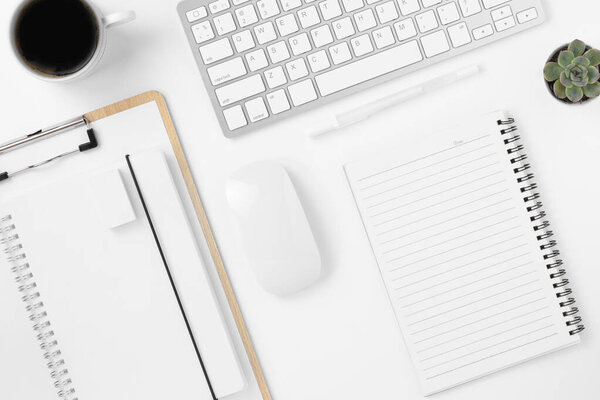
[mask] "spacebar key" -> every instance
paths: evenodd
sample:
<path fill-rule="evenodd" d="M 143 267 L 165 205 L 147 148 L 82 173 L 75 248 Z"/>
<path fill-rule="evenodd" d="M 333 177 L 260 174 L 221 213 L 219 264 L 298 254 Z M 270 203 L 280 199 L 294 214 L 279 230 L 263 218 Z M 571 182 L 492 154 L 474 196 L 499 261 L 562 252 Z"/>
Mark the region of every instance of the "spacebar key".
<path fill-rule="evenodd" d="M 405 67 L 420 61 L 424 58 L 423 57 L 416 40 L 408 43 L 404 44 L 346 65 L 318 76 L 315 79 L 317 85 L 322 96 L 326 96 L 339 91 L 356 85 L 366 81 Z"/>

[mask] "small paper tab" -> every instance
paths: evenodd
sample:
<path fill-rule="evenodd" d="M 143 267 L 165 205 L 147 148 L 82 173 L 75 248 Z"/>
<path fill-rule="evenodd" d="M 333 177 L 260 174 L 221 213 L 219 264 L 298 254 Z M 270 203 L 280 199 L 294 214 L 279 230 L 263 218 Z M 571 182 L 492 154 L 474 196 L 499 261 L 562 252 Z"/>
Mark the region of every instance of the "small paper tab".
<path fill-rule="evenodd" d="M 136 215 L 121 175 L 118 169 L 114 169 L 91 177 L 89 182 L 91 190 L 92 197 L 101 220 L 110 229 L 116 228 L 136 220 Z"/>

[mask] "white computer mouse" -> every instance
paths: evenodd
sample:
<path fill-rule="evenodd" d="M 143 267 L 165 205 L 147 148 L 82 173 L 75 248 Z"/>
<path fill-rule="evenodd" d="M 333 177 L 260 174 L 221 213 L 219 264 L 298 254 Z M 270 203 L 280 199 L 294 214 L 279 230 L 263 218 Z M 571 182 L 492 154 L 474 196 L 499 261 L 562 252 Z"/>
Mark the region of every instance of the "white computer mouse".
<path fill-rule="evenodd" d="M 288 174 L 282 166 L 274 162 L 259 162 L 245 167 L 234 173 L 227 184 L 226 191 L 227 200 L 242 237 L 245 254 L 260 285 L 268 292 L 281 296 L 290 295 L 306 288 L 316 282 L 321 274 L 322 264 L 318 248 L 300 200 Z"/>

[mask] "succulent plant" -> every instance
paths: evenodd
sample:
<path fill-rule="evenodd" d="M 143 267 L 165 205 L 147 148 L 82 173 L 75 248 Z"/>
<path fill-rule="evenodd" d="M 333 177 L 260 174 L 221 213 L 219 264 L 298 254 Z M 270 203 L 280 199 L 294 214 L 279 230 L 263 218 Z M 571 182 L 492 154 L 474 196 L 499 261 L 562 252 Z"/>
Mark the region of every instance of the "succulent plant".
<path fill-rule="evenodd" d="M 560 99 L 567 99 L 573 103 L 581 102 L 585 97 L 592 98 L 600 96 L 600 72 L 599 68 L 600 62 L 600 50 L 596 49 L 590 49 L 586 51 L 586 44 L 580 40 L 575 40 L 568 45 L 568 50 L 560 51 L 557 62 L 551 61 L 546 64 L 544 70 L 544 78 L 550 83 L 554 82 L 553 89 L 555 96 Z"/>

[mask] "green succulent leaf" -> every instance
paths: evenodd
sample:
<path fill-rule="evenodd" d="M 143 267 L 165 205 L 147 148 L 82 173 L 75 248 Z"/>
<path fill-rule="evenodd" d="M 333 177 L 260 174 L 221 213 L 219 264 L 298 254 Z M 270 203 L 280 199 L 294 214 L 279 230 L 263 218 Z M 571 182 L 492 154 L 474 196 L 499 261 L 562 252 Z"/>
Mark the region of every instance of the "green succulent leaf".
<path fill-rule="evenodd" d="M 559 63 L 554 62 L 550 62 L 545 65 L 544 70 L 544 75 L 545 79 L 549 82 L 557 81 L 560 77 L 561 71 L 562 73 L 565 69 L 558 64 Z"/>
<path fill-rule="evenodd" d="M 599 82 L 595 82 L 586 86 L 583 90 L 583 92 L 587 97 L 592 98 L 600 96 L 600 84 Z"/>
<path fill-rule="evenodd" d="M 575 58 L 575 57 L 574 53 L 568 50 L 564 50 L 559 53 L 558 59 L 558 63 L 561 67 L 565 68 L 572 63 Z"/>
<path fill-rule="evenodd" d="M 587 68 L 588 72 L 588 79 L 590 84 L 598 81 L 600 77 L 600 70 L 598 69 L 599 68 L 594 66 L 590 66 Z"/>
<path fill-rule="evenodd" d="M 567 76 L 567 75 L 566 71 L 562 71 L 564 72 L 561 72 L 559 80 L 563 86 L 564 86 L 567 88 L 571 88 L 574 86 L 573 84 Z"/>
<path fill-rule="evenodd" d="M 590 65 L 595 66 L 596 66 L 600 65 L 600 50 L 596 49 L 591 49 L 586 52 L 584 56 L 590 61 Z"/>
<path fill-rule="evenodd" d="M 571 102 L 576 103 L 580 101 L 583 97 L 584 93 L 582 88 L 580 87 L 574 86 L 570 88 L 566 88 L 566 94 L 568 98 Z"/>
<path fill-rule="evenodd" d="M 566 50 L 560 52 L 558 58 L 558 63 L 561 67 L 565 68 L 570 64 L 572 63 L 575 57 L 574 53 L 568 50 Z"/>
<path fill-rule="evenodd" d="M 573 59 L 572 63 L 583 66 L 587 66 L 586 67 L 590 65 L 590 60 L 584 56 L 580 56 Z"/>
<path fill-rule="evenodd" d="M 575 40 L 569 44 L 568 49 L 569 51 L 573 52 L 574 56 L 578 57 L 583 55 L 585 51 L 585 47 L 586 47 L 584 42 L 580 40 Z"/>
<path fill-rule="evenodd" d="M 553 86 L 554 95 L 555 94 L 557 98 L 561 99 L 565 99 L 567 97 L 566 92 L 566 88 L 560 81 L 556 80 Z"/>

